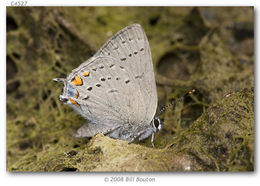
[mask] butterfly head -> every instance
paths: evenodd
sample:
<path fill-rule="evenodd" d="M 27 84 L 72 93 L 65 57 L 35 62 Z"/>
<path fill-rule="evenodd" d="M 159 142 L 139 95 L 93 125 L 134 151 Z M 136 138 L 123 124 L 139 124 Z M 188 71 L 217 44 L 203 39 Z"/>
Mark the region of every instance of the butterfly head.
<path fill-rule="evenodd" d="M 163 126 L 163 122 L 157 117 L 154 117 L 152 121 L 151 120 L 151 124 L 153 128 L 154 132 L 157 132 L 161 130 Z"/>

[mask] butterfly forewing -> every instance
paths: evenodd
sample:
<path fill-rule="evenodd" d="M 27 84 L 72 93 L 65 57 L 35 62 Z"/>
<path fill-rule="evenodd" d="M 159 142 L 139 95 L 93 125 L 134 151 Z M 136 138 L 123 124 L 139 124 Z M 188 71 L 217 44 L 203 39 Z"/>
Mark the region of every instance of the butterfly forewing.
<path fill-rule="evenodd" d="M 106 56 L 111 56 L 121 60 L 121 62 L 127 66 L 129 70 L 129 74 L 131 74 L 135 81 L 141 92 L 141 97 L 145 104 L 145 112 L 139 108 L 139 112 L 141 112 L 144 118 L 144 123 L 151 121 L 156 111 L 157 105 L 157 97 L 155 80 L 151 55 L 149 44 L 145 32 L 139 24 L 134 24 L 125 28 L 120 31 L 114 36 L 97 52 L 95 56 L 103 55 Z"/>

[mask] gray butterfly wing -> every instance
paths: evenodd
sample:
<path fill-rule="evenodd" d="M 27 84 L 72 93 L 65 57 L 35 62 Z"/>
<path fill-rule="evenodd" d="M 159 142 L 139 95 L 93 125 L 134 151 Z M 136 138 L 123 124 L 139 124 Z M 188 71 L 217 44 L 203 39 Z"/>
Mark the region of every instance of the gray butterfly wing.
<path fill-rule="evenodd" d="M 98 125 L 87 122 L 87 123 L 83 125 L 83 126 L 78 129 L 76 134 L 75 137 L 91 137 L 99 133 L 103 133 L 106 134 L 106 133 L 111 131 L 117 128 L 118 127 L 112 128 L 111 128 L 107 126 L 102 125 Z"/>
<path fill-rule="evenodd" d="M 134 125 L 149 125 L 155 114 L 157 105 L 157 98 L 155 81 L 149 44 L 146 36 L 141 26 L 136 23 L 125 28 L 120 31 L 113 37 L 91 58 L 72 71 L 72 72 L 67 78 L 68 83 L 78 92 L 78 98 L 72 98 L 81 107 L 76 109 L 93 124 L 92 128 L 95 127 L 95 131 L 104 133 L 117 127 L 122 126 L 127 123 Z M 82 81 L 81 85 L 74 85 L 75 77 L 79 77 Z M 90 132 L 84 129 L 85 133 L 81 136 L 93 136 L 94 132 Z"/>
<path fill-rule="evenodd" d="M 119 64 L 124 64 L 130 75 L 132 75 L 135 85 L 135 90 L 140 92 L 140 97 L 137 101 L 144 100 L 144 107 L 139 107 L 135 112 L 135 117 L 137 117 L 137 111 L 141 116 L 137 118 L 138 124 L 149 124 L 153 118 L 155 114 L 157 106 L 157 94 L 154 73 L 152 60 L 150 48 L 148 40 L 146 35 L 142 27 L 138 24 L 134 24 L 125 28 L 120 31 L 107 42 L 94 56 L 111 56 L 117 59 L 120 59 Z"/>

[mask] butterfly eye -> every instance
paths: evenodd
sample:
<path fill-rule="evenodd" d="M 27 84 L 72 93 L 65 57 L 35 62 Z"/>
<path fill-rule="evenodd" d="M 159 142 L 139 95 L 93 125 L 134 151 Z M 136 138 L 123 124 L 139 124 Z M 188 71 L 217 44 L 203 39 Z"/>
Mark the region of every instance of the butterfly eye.
<path fill-rule="evenodd" d="M 158 128 L 160 123 L 159 122 L 157 118 L 154 120 L 154 124 L 156 128 Z"/>
<path fill-rule="evenodd" d="M 162 123 L 160 119 L 156 117 L 153 119 L 152 125 L 153 123 L 153 129 L 154 127 L 156 131 L 160 131 L 162 127 Z"/>

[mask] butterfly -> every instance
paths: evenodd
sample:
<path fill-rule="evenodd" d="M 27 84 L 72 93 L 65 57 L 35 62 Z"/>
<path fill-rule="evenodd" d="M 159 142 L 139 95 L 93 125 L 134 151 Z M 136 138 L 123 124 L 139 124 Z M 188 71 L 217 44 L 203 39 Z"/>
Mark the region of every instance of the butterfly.
<path fill-rule="evenodd" d="M 122 29 L 105 43 L 97 52 L 96 54 L 71 72 L 66 78 L 56 78 L 53 80 L 63 82 L 64 87 L 60 96 L 60 100 L 74 109 L 87 120 L 86 124 L 77 130 L 76 137 L 91 137 L 99 133 L 102 133 L 110 137 L 131 142 L 137 140 L 141 141 L 152 135 L 151 141 L 153 146 L 154 134 L 162 129 L 162 121 L 155 116 L 157 105 L 157 95 L 155 79 L 151 54 L 149 43 L 146 35 L 142 27 L 138 24 L 133 24 Z"/>

